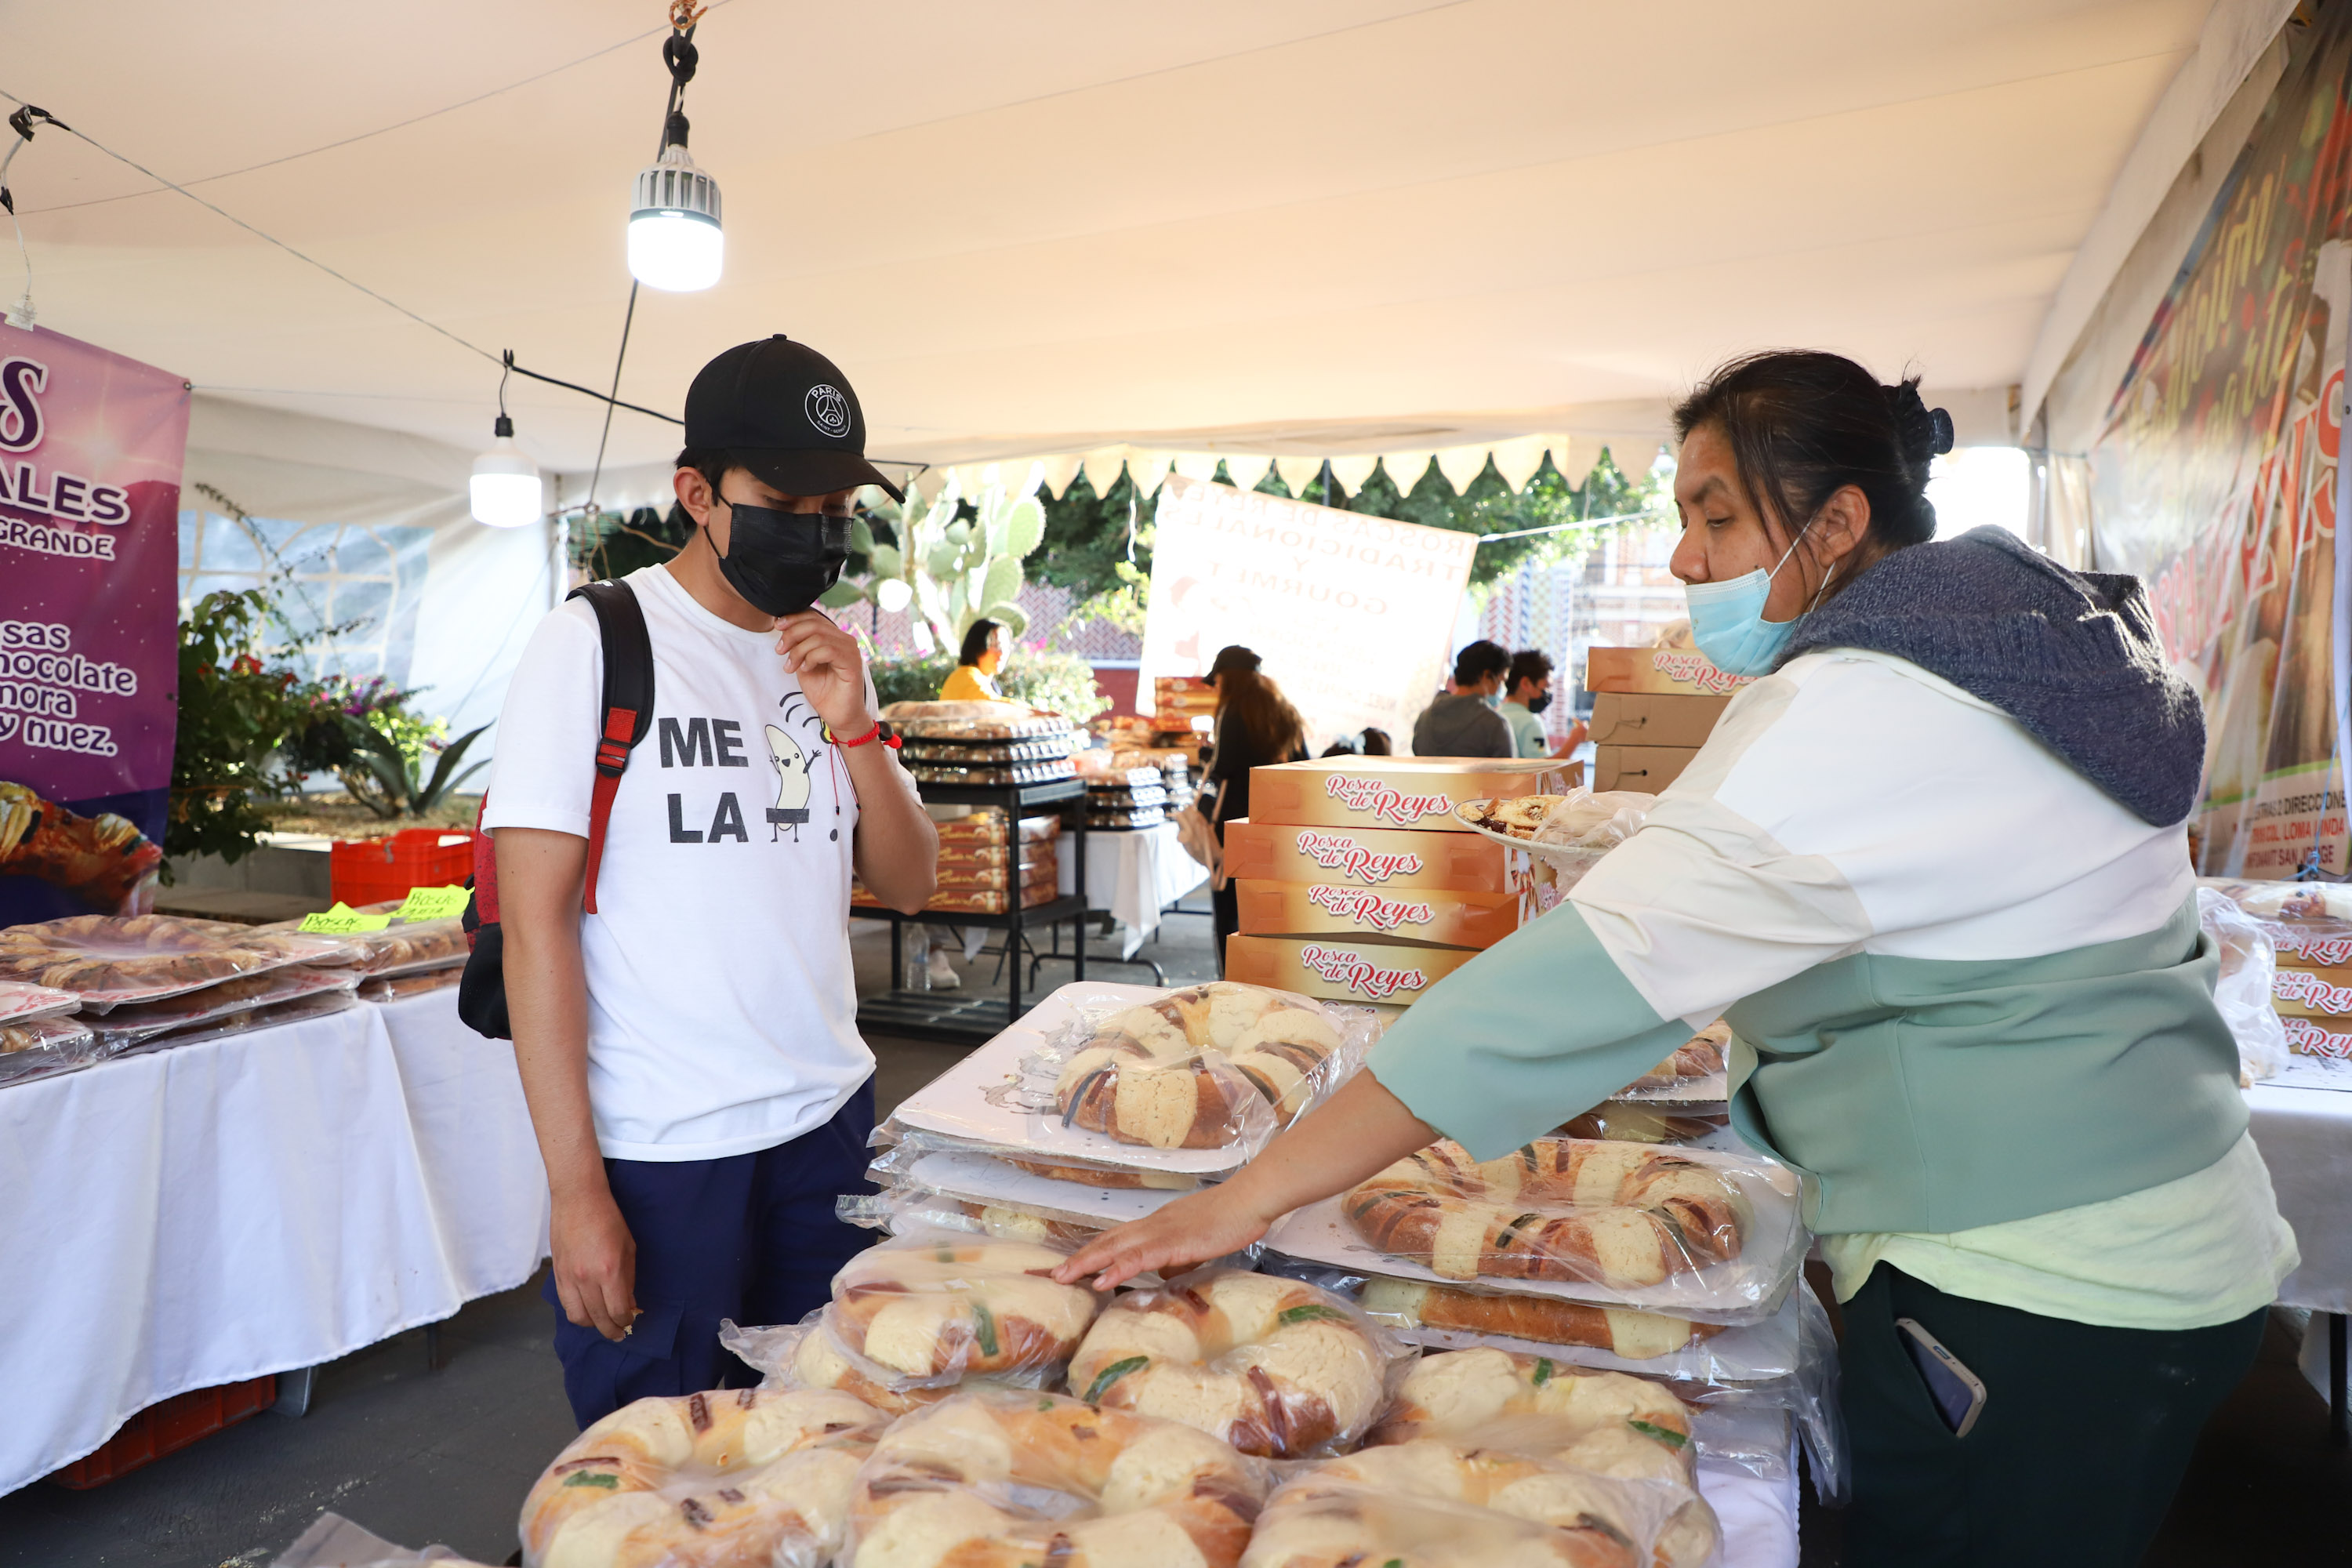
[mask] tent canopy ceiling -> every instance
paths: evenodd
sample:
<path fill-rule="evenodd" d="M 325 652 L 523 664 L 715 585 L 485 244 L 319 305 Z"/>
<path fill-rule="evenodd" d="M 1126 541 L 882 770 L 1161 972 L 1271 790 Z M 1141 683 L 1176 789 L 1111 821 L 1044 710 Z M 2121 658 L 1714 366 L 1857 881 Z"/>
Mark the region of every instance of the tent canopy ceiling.
<path fill-rule="evenodd" d="M 725 0 L 701 24 L 692 148 L 726 194 L 727 275 L 707 294 L 641 296 L 622 396 L 676 411 L 695 368 L 725 344 L 781 330 L 820 346 L 856 382 L 877 454 L 936 461 L 1136 444 L 1268 451 L 1433 448 L 1538 430 L 1654 429 L 1664 401 L 1726 354 L 1784 342 L 1832 346 L 1944 388 L 2000 389 L 2021 379 L 2054 292 L 2160 97 L 2195 49 L 2212 0 L 1966 0 L 1924 7 L 1865 0 L 1702 0 L 1670 7 L 1507 0 L 1195 0 L 1181 7 L 903 0 L 851 6 Z M 13 6 L 0 86 L 494 355 L 593 385 L 608 382 L 629 283 L 622 257 L 628 180 L 653 154 L 663 92 L 658 0 L 332 6 L 269 0 L 232 8 L 127 0 L 105 8 Z M 53 129 L 12 170 L 43 324 L 183 373 L 212 395 L 479 447 L 494 414 L 498 367 Z M 507 392 L 523 445 L 546 467 L 578 473 L 595 458 L 601 412 L 589 399 L 518 380 Z M 613 422 L 608 464 L 655 463 L 676 449 L 676 428 L 625 412 Z M 0 255 L 0 295 L 16 297 L 15 257 Z"/>

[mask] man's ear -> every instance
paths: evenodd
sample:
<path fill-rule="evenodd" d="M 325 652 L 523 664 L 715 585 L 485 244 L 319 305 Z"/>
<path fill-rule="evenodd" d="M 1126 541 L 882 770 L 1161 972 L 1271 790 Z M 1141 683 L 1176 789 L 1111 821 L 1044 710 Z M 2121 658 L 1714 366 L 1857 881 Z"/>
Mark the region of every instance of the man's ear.
<path fill-rule="evenodd" d="M 678 502 L 698 527 L 707 524 L 714 500 L 712 489 L 706 476 L 698 469 L 691 468 L 680 468 L 675 470 L 673 478 L 674 492 Z"/>

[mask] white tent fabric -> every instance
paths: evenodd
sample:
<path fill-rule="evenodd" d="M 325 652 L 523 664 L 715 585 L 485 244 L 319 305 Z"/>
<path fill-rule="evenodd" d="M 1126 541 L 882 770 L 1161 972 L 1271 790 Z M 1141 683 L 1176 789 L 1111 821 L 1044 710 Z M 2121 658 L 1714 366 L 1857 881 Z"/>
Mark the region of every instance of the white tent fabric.
<path fill-rule="evenodd" d="M 820 345 L 856 379 L 878 454 L 940 463 L 1133 446 L 1153 453 L 1334 456 L 1441 450 L 1552 432 L 1599 447 L 1660 435 L 1665 400 L 1725 354 L 1771 343 L 1824 343 L 2006 410 L 2059 284 L 2161 97 L 2199 49 L 2212 0 L 1968 0 L 1930 7 L 1843 0 L 1703 0 L 1670 8 L 1507 0 L 1202 0 L 1181 7 L 1105 7 L 1059 0 L 979 7 L 924 0 L 816 8 L 735 0 L 710 7 L 688 103 L 695 155 L 726 192 L 728 272 L 708 294 L 642 296 L 621 395 L 674 411 L 695 368 L 726 343 L 780 330 Z M 621 257 L 627 181 L 652 153 L 662 92 L 656 0 L 221 8 L 125 0 L 98 23 L 79 7 L 16 8 L 0 85 L 478 348 L 583 384 L 607 384 L 628 285 Z M 184 374 L 219 397 L 478 447 L 494 412 L 497 364 L 55 130 L 44 130 L 12 170 L 44 323 Z M 567 479 L 594 465 L 601 413 L 587 398 L 518 380 L 508 393 L 524 447 Z M 675 452 L 676 427 L 624 412 L 612 426 L 607 468 L 630 474 Z"/>

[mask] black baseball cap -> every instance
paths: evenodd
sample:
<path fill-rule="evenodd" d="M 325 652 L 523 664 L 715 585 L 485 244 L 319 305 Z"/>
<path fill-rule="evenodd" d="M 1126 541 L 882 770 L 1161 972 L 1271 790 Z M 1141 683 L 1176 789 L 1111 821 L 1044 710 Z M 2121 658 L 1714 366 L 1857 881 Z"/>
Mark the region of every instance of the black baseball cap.
<path fill-rule="evenodd" d="M 838 368 L 818 351 L 780 334 L 729 348 L 705 365 L 689 386 L 685 406 L 685 440 L 688 449 L 724 450 L 730 464 L 741 466 L 779 490 L 791 495 L 819 495 L 864 484 L 875 484 L 900 502 L 904 491 L 865 458 L 866 425 L 856 395 Z"/>

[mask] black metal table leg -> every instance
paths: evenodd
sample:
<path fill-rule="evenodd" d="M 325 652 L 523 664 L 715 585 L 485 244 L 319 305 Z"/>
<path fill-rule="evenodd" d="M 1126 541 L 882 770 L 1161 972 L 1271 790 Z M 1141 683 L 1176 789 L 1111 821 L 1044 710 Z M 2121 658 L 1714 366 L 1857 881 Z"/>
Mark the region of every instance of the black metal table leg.
<path fill-rule="evenodd" d="M 1074 982 L 1085 981 L 1087 944 L 1086 900 L 1087 886 L 1087 847 L 1088 836 L 1086 802 L 1083 796 L 1075 807 L 1076 851 L 1075 888 L 1082 902 L 1075 931 Z"/>
<path fill-rule="evenodd" d="M 2347 1317 L 2344 1312 L 2328 1313 L 2329 1408 L 2329 1446 L 2338 1447 L 2352 1446 L 2352 1411 L 2347 1411 Z"/>

